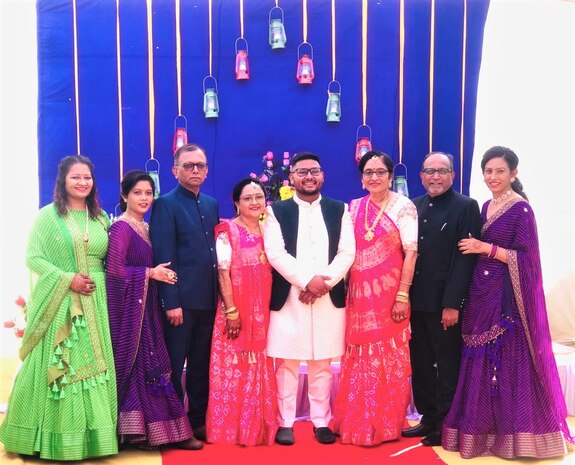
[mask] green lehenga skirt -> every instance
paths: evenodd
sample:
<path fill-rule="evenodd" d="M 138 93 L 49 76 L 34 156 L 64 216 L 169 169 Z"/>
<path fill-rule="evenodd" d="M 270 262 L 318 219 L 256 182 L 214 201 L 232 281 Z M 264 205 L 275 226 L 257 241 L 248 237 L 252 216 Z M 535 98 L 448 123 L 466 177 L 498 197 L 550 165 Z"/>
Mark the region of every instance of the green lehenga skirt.
<path fill-rule="evenodd" d="M 0 439 L 7 451 L 54 460 L 77 460 L 114 454 L 118 453 L 116 384 L 111 340 L 109 333 L 104 274 L 103 270 L 96 272 L 91 270 L 90 275 L 96 284 L 91 314 L 74 314 L 74 306 L 79 303 L 78 294 L 64 299 L 45 335 L 25 358 L 17 374 L 9 401 L 7 414 L 0 428 Z M 67 328 L 66 334 L 62 335 L 62 328 Z"/>

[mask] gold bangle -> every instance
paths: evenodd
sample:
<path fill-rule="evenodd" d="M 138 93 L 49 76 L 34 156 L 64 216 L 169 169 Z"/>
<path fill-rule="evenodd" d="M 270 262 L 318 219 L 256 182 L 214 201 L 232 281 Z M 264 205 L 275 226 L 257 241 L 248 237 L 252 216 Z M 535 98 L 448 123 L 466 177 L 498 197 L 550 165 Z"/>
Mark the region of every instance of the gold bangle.
<path fill-rule="evenodd" d="M 232 321 L 234 321 L 238 319 L 239 317 L 239 312 L 237 311 L 229 313 L 227 313 L 225 315 L 226 319 Z"/>
<path fill-rule="evenodd" d="M 408 303 L 408 298 L 403 296 L 396 296 L 396 297 L 395 301 L 404 303 Z"/>
<path fill-rule="evenodd" d="M 402 296 L 408 298 L 409 296 L 410 295 L 406 292 L 399 291 L 395 294 L 398 296 Z"/>
<path fill-rule="evenodd" d="M 226 309 L 225 308 L 223 312 L 224 314 L 233 313 L 236 309 L 237 311 L 237 308 L 234 304 L 234 306 L 232 306 Z"/>

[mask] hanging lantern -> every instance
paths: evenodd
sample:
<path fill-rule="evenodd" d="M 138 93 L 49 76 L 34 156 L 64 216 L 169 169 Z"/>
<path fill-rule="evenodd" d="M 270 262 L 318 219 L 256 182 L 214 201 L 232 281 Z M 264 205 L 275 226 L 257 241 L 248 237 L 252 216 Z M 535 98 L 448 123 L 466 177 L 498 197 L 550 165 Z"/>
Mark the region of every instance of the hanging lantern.
<path fill-rule="evenodd" d="M 236 40 L 235 45 L 236 57 L 235 70 L 236 76 L 236 80 L 249 80 L 249 70 L 248 49 L 248 45 L 246 40 L 242 36 Z M 238 49 L 238 40 L 243 40 L 245 44 L 245 49 Z"/>
<path fill-rule="evenodd" d="M 362 125 L 357 128 L 356 134 L 356 138 L 357 138 L 355 155 L 355 159 L 357 163 L 367 152 L 372 150 L 371 135 L 371 128 L 367 125 Z M 359 134 L 360 129 L 364 127 L 369 130 L 369 136 L 360 137 Z"/>
<path fill-rule="evenodd" d="M 284 12 L 280 7 L 276 6 L 271 9 L 269 15 L 269 43 L 272 49 L 284 49 L 287 41 L 284 25 Z M 276 14 L 277 13 L 281 13 L 281 18 L 272 18 L 272 14 Z"/>
<path fill-rule="evenodd" d="M 302 42 L 298 47 L 298 64 L 296 73 L 296 77 L 299 84 L 307 85 L 311 84 L 315 76 L 314 74 L 313 57 L 313 50 L 312 45 L 306 42 Z M 306 54 L 300 55 L 300 47 L 305 44 L 309 45 L 310 49 L 310 55 Z"/>
<path fill-rule="evenodd" d="M 186 118 L 182 115 L 178 115 L 174 121 L 174 126 L 173 149 L 174 154 L 179 148 L 188 143 L 187 132 L 187 122 Z M 177 121 L 181 119 L 181 122 Z"/>
<path fill-rule="evenodd" d="M 160 194 L 160 183 L 159 174 L 160 166 L 159 161 L 154 158 L 151 158 L 146 161 L 145 168 L 146 171 L 153 181 L 155 186 L 154 199 L 158 198 Z M 156 169 L 148 169 L 148 163 L 152 161 L 156 163 Z"/>
<path fill-rule="evenodd" d="M 217 94 L 217 83 L 216 79 L 212 76 L 205 76 L 203 83 L 204 96 L 203 105 L 203 109 L 205 114 L 205 118 L 217 118 L 219 115 L 219 106 Z M 210 87 L 206 88 L 206 79 L 211 78 L 214 82 L 214 87 Z"/>
<path fill-rule="evenodd" d="M 341 86 L 338 81 L 332 80 L 328 85 L 328 99 L 326 109 L 326 118 L 327 122 L 340 122 L 341 114 L 341 104 L 340 100 L 341 90 Z M 338 92 L 331 92 L 330 87 L 332 83 L 338 84 Z"/>
<path fill-rule="evenodd" d="M 397 193 L 401 194 L 409 198 L 409 194 L 407 180 L 407 167 L 402 163 L 398 163 L 394 168 L 394 178 L 392 186 L 392 190 Z M 397 167 L 402 165 L 405 171 L 405 175 L 397 175 Z"/>

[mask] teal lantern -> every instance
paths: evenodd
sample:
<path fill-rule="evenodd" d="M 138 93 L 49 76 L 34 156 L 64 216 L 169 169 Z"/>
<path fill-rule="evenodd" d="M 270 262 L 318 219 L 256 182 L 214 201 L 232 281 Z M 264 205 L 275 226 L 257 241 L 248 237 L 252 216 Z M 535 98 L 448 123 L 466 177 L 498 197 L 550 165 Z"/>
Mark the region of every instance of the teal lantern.
<path fill-rule="evenodd" d="M 409 194 L 407 180 L 407 167 L 402 163 L 398 163 L 394 168 L 394 178 L 392 187 L 393 191 L 409 198 Z M 397 166 L 403 166 L 405 173 L 404 175 L 397 175 Z"/>
<path fill-rule="evenodd" d="M 269 17 L 269 43 L 272 49 L 281 49 L 285 48 L 286 43 L 287 39 L 284 26 L 284 13 L 282 8 L 275 6 L 270 10 Z M 273 14 L 281 14 L 281 18 L 272 18 Z"/>
<path fill-rule="evenodd" d="M 328 85 L 328 99 L 326 109 L 326 118 L 327 122 L 340 122 L 341 114 L 341 104 L 340 100 L 341 90 L 341 86 L 338 81 L 332 80 Z M 336 92 L 332 92 L 330 88 L 331 84 L 337 84 L 338 87 Z"/>
<path fill-rule="evenodd" d="M 219 106 L 217 93 L 217 83 L 216 79 L 212 76 L 205 76 L 203 83 L 204 96 L 203 107 L 205 118 L 219 118 Z M 206 79 L 212 79 L 215 87 L 210 87 L 206 88 Z"/>
<path fill-rule="evenodd" d="M 154 195 L 154 199 L 158 198 L 160 194 L 160 181 L 159 174 L 160 166 L 159 161 L 154 158 L 151 158 L 146 161 L 145 168 L 146 171 L 153 181 L 155 186 Z M 149 169 L 148 165 L 151 161 L 156 163 L 155 169 Z"/>

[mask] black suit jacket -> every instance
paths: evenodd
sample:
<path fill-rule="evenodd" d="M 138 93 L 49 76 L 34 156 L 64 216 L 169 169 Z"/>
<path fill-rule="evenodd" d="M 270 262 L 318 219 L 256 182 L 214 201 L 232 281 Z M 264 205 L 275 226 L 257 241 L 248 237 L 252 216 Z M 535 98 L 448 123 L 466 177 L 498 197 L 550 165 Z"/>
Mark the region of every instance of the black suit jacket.
<path fill-rule="evenodd" d="M 219 212 L 217 202 L 214 198 L 202 193 L 197 196 L 192 192 L 179 185 L 171 191 L 157 199 L 154 203 L 150 220 L 150 235 L 153 248 L 155 264 L 171 262 L 170 268 L 178 273 L 178 281 L 176 285 L 169 285 L 158 281 L 158 289 L 161 308 L 165 311 L 180 307 L 185 309 L 208 310 L 213 311 L 216 307 L 218 287 L 217 264 L 214 235 L 214 227 L 219 221 Z"/>
<path fill-rule="evenodd" d="M 411 309 L 415 312 L 437 312 L 446 307 L 461 309 L 467 294 L 477 254 L 462 255 L 457 246 L 459 239 L 467 238 L 469 233 L 476 238 L 480 237 L 481 221 L 479 207 L 475 200 L 455 192 L 452 188 L 444 193 L 433 198 L 426 194 L 413 200 L 418 212 L 418 254 L 413 281 L 410 291 Z"/>

